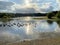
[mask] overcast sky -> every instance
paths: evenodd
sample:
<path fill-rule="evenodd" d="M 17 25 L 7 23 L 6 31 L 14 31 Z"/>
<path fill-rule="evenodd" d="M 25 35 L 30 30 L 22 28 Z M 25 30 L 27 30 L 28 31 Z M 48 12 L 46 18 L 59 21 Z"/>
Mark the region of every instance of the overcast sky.
<path fill-rule="evenodd" d="M 7 12 L 20 13 L 44 13 L 52 11 L 60 10 L 60 4 L 59 6 L 60 1 L 58 0 L 0 0 L 0 12 Z"/>

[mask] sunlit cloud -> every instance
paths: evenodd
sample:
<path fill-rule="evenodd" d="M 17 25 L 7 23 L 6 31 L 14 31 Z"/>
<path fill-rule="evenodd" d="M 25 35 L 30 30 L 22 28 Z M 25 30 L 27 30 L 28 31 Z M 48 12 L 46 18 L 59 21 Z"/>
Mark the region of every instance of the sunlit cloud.
<path fill-rule="evenodd" d="M 30 0 L 25 0 L 25 5 L 30 6 Z"/>

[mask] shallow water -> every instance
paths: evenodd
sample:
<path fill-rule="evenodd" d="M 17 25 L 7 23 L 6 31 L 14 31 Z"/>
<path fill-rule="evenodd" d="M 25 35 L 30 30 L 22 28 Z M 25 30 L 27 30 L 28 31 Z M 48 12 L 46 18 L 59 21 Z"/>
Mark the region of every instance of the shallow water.
<path fill-rule="evenodd" d="M 33 17 L 24 17 L 26 18 L 23 17 L 19 19 L 16 19 L 16 18 L 7 22 L 0 21 L 0 41 L 4 41 L 13 42 L 25 40 L 32 40 L 41 38 L 41 37 L 41 33 L 45 32 L 43 33 L 51 32 L 60 32 L 60 25 L 59 27 L 60 22 L 59 24 L 60 21 L 56 22 L 57 21 L 45 20 L 36 20 L 31 18 Z M 42 36 L 43 38 L 45 36 Z M 45 34 L 42 34 L 43 35 Z M 51 35 L 50 34 L 50 36 L 51 36 Z"/>

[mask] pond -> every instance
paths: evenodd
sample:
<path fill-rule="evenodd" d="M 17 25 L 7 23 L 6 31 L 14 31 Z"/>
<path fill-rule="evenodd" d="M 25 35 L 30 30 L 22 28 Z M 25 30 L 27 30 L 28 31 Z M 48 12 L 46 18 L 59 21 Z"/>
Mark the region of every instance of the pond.
<path fill-rule="evenodd" d="M 60 32 L 60 21 L 56 21 L 46 20 L 41 20 L 43 19 L 40 20 L 36 19 L 38 20 L 31 18 L 33 17 L 23 17 L 21 18 L 15 18 L 11 20 L 6 22 L 0 21 L 0 41 L 14 42 L 19 41 L 28 40 L 32 40 L 45 38 L 50 37 L 48 38 L 53 37 L 59 34 L 55 34 Z"/>

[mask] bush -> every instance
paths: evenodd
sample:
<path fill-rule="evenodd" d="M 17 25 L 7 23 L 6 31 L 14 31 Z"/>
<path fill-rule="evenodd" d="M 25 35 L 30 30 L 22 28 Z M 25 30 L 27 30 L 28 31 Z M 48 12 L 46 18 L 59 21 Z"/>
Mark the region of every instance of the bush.
<path fill-rule="evenodd" d="M 60 10 L 56 15 L 57 18 L 60 18 Z"/>
<path fill-rule="evenodd" d="M 10 13 L 0 13 L 1 18 L 0 16 L 1 20 L 1 21 L 5 22 L 10 21 L 13 16 L 14 18 L 14 14 Z"/>
<path fill-rule="evenodd" d="M 54 15 L 54 13 L 52 12 L 50 13 L 48 13 L 47 16 L 49 19 L 53 19 L 52 18 Z"/>

